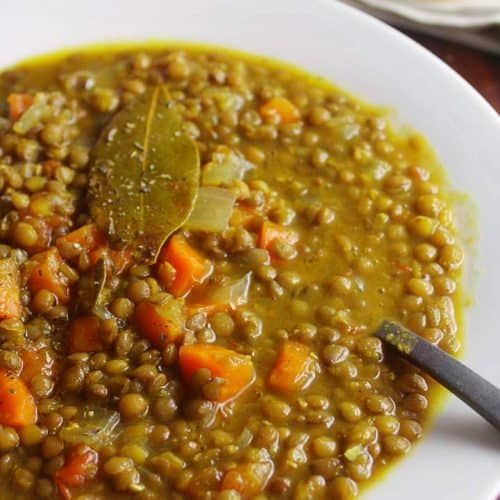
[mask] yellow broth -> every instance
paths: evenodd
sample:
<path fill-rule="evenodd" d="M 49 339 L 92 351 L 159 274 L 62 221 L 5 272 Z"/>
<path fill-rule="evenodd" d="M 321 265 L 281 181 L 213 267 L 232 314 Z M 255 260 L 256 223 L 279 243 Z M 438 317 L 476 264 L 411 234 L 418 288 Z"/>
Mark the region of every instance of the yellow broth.
<path fill-rule="evenodd" d="M 37 407 L 37 419 L 26 426 L 0 422 L 2 498 L 51 498 L 62 493 L 77 498 L 185 498 L 226 500 L 280 498 L 352 498 L 419 440 L 438 401 L 433 382 L 407 364 L 390 357 L 372 333 L 383 319 L 395 319 L 454 355 L 459 349 L 457 320 L 462 312 L 457 292 L 463 253 L 456 240 L 446 180 L 429 145 L 418 134 L 394 132 L 385 114 L 358 101 L 320 79 L 279 63 L 219 49 L 159 46 L 103 47 L 38 58 L 0 73 L 0 158 L 4 209 L 0 231 L 0 258 L 14 259 L 19 269 L 23 314 L 0 321 L 2 369 L 23 380 Z M 111 118 L 151 86 L 165 84 L 186 131 L 198 144 L 202 174 L 219 159 L 249 166 L 241 180 L 234 178 L 222 186 L 237 198 L 227 227 L 219 232 L 178 230 L 190 248 L 210 266 L 211 273 L 180 295 L 160 268 L 133 259 L 121 273 L 110 263 L 104 318 L 94 312 L 97 342 L 80 352 L 70 338 L 89 290 L 84 285 L 94 271 L 96 247 L 67 248 L 58 238 L 92 222 L 86 196 L 94 143 Z M 239 378 L 210 362 L 187 382 L 177 353 L 185 346 L 209 344 L 226 348 L 252 365 L 256 378 L 228 401 L 220 401 L 222 391 Z M 157 304 L 159 297 L 183 309 L 182 335 L 159 340 L 137 318 L 140 303 Z M 51 284 L 40 284 L 29 274 L 40 253 L 56 248 L 62 256 L 58 264 L 70 278 L 69 299 L 62 301 Z M 97 461 L 79 484 L 66 477 L 80 443 L 88 444 Z M 278 373 L 279 383 L 296 385 L 283 391 L 271 379 L 285 345 L 298 346 L 308 359 L 284 358 L 286 367 L 298 371 L 293 381 Z M 250 275 L 248 295 L 242 293 L 237 304 L 209 304 L 212 292 L 242 280 Z M 57 369 L 28 368 L 22 353 L 33 349 L 46 355 Z M 22 134 L 14 127 L 36 102 L 44 102 L 45 109 Z M 21 115 L 12 117 L 11 95 L 30 96 Z M 295 237 L 278 236 L 268 244 L 262 243 L 266 226 Z M 296 383 L 301 375 L 309 377 L 306 384 Z"/>

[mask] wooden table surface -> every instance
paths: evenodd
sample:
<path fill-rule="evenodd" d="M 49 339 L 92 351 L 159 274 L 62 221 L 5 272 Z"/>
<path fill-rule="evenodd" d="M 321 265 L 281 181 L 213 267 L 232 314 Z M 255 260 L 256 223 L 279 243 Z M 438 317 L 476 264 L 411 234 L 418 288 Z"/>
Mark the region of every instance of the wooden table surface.
<path fill-rule="evenodd" d="M 429 36 L 407 32 L 408 35 L 427 48 L 442 59 L 459 73 L 481 93 L 500 114 L 500 57 L 492 55 L 467 47 L 454 43 L 437 39 Z"/>

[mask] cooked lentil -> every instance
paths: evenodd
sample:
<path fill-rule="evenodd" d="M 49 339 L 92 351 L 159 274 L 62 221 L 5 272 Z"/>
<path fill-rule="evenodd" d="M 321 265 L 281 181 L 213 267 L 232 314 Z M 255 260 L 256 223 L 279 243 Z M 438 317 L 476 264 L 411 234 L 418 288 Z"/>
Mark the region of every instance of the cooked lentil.
<path fill-rule="evenodd" d="M 457 243 L 442 174 L 424 140 L 417 136 L 395 134 L 382 113 L 359 103 L 330 86 L 287 67 L 223 51 L 166 48 L 75 53 L 24 64 L 0 74 L 0 176 L 1 214 L 0 227 L 0 374 L 15 382 L 27 401 L 25 413 L 8 422 L 0 411 L 0 491 L 2 498 L 72 498 L 139 499 L 180 498 L 232 500 L 243 498 L 354 498 L 363 486 L 419 440 L 435 398 L 431 379 L 385 354 L 380 341 L 370 335 L 382 319 L 392 317 L 452 354 L 459 349 L 457 295 L 463 251 Z M 163 83 L 200 153 L 202 177 L 222 166 L 227 169 L 218 188 L 229 190 L 236 200 L 226 229 L 218 232 L 181 230 L 165 244 L 182 238 L 184 251 L 203 264 L 190 285 L 178 291 L 188 263 L 168 258 L 152 266 L 109 244 L 90 216 L 86 201 L 94 143 L 110 118 L 156 83 Z M 101 258 L 108 271 L 100 307 L 92 307 L 94 271 Z"/>

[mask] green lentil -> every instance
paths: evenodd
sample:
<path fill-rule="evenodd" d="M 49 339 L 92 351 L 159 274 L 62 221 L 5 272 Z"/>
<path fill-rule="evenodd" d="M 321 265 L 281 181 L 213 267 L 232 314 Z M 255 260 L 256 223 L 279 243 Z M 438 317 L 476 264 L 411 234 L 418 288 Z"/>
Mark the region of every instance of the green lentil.
<path fill-rule="evenodd" d="M 10 103 L 0 102 L 0 176 L 1 206 L 0 285 L 15 283 L 14 312 L 0 312 L 0 368 L 22 381 L 38 409 L 32 423 L 22 426 L 0 425 L 0 474 L 11 479 L 12 494 L 0 480 L 0 496 L 53 498 L 58 490 L 52 478 L 86 445 L 99 456 L 99 466 L 86 469 L 94 478 L 78 486 L 79 499 L 129 497 L 152 500 L 166 496 L 237 500 L 241 498 L 349 499 L 358 496 L 359 487 L 401 455 L 422 435 L 428 408 L 434 404 L 432 382 L 410 366 L 395 362 L 371 334 L 380 318 L 391 317 L 448 352 L 459 350 L 457 293 L 464 257 L 442 180 L 424 141 L 410 133 L 404 136 L 391 129 L 387 119 L 337 90 L 281 66 L 215 50 L 155 49 L 106 51 L 30 63 L 0 74 L 1 95 L 28 93 L 34 103 L 16 121 L 8 118 Z M 95 219 L 86 202 L 99 163 L 92 146 L 105 129 L 111 142 L 114 131 L 105 125 L 158 83 L 167 90 L 169 105 L 179 116 L 184 132 L 196 141 L 203 173 L 209 163 L 230 174 L 218 188 L 233 192 L 235 202 L 225 229 L 216 233 L 179 229 L 204 272 L 186 278 L 185 294 L 175 289 L 189 271 L 166 250 L 149 260 Z M 76 340 L 72 323 L 85 315 L 99 318 L 99 328 Z M 300 385 L 305 381 L 306 389 L 283 390 L 269 382 L 276 373 Z M 141 322 L 139 311 L 143 302 L 155 304 L 155 313 Z M 281 358 L 287 342 L 303 354 L 291 360 Z M 104 256 L 105 278 L 101 292 L 96 260 Z M 189 348 L 209 353 L 186 364 Z M 48 266 L 39 265 L 48 249 L 56 259 Z M 150 158 L 139 140 L 136 159 Z M 248 383 L 242 391 L 226 396 L 242 380 Z M 31 114 L 30 130 L 19 133 Z M 134 134 L 133 119 L 125 128 Z M 81 238 L 82 226 L 92 235 Z M 117 209 L 124 200 L 110 200 Z"/>

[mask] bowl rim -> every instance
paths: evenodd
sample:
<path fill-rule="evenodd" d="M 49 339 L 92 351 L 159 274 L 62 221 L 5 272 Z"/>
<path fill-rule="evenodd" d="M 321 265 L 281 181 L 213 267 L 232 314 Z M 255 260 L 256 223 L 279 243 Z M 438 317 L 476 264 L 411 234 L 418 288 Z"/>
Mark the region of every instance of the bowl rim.
<path fill-rule="evenodd" d="M 500 182 L 493 155 L 496 138 L 500 136 L 500 118 L 489 104 L 473 87 L 442 61 L 401 32 L 366 14 L 336 0 L 256 0 L 236 4 L 233 0 L 212 0 L 209 12 L 203 0 L 183 0 L 183 8 L 192 13 L 202 12 L 208 17 L 217 12 L 224 21 L 232 15 L 240 22 L 246 21 L 253 27 L 254 39 L 256 34 L 269 41 L 269 46 L 263 43 L 257 43 L 247 37 L 231 38 L 235 34 L 226 26 L 220 29 L 224 36 L 206 32 L 201 36 L 182 36 L 164 37 L 167 44 L 169 39 L 181 42 L 195 39 L 256 54 L 267 55 L 273 59 L 284 60 L 309 72 L 318 74 L 332 81 L 341 89 L 353 89 L 353 94 L 364 101 L 391 105 L 392 100 L 377 87 L 374 91 L 364 86 L 348 72 L 345 78 L 340 74 L 332 76 L 321 68 L 316 71 L 306 58 L 292 53 L 294 48 L 302 48 L 305 54 L 309 49 L 303 40 L 293 41 L 285 48 L 263 30 L 257 31 L 255 12 L 265 15 L 283 13 L 283 31 L 302 25 L 292 21 L 303 14 L 305 22 L 311 16 L 316 22 L 319 29 L 324 30 L 322 22 L 327 20 L 336 29 L 340 31 L 345 28 L 340 23 L 352 23 L 353 30 L 362 31 L 375 42 L 380 41 L 382 45 L 369 48 L 375 55 L 381 46 L 390 48 L 392 58 L 397 59 L 405 55 L 420 68 L 444 85 L 451 98 L 459 101 L 465 111 L 458 116 L 459 120 L 465 120 L 464 114 L 470 113 L 469 119 L 478 127 L 483 127 L 485 136 L 483 144 L 488 150 L 479 154 L 486 164 L 484 174 L 491 175 Z M 62 34 L 75 39 L 74 47 L 83 46 L 94 40 L 106 40 L 108 33 L 91 38 L 79 35 L 81 28 L 76 21 L 87 22 L 86 15 L 90 15 L 92 7 L 102 7 L 108 17 L 103 20 L 94 20 L 99 31 L 103 33 L 103 21 L 109 21 L 109 32 L 126 42 L 131 32 L 131 39 L 148 41 L 144 30 L 139 37 L 132 24 L 124 16 L 133 12 L 128 10 L 135 0 L 124 0 L 119 13 L 109 8 L 113 0 L 92 0 L 72 2 L 71 6 L 64 0 L 41 2 L 34 0 L 18 0 L 5 15 L 6 21 L 10 16 L 13 23 L 27 20 L 26 33 L 44 23 L 55 30 L 55 34 L 29 43 L 22 43 L 17 55 L 9 62 L 9 55 L 0 54 L 0 66 L 4 66 L 3 60 L 11 63 L 37 52 L 47 53 L 59 46 Z M 431 475 L 425 479 L 443 495 L 453 491 L 456 500 L 470 500 L 465 485 L 466 479 L 478 487 L 477 498 L 487 499 L 500 484 L 500 474 L 475 468 L 472 477 L 466 477 L 460 472 L 447 472 L 446 478 L 455 480 L 459 488 L 451 490 L 440 483 L 441 477 L 437 477 L 436 467 L 423 467 L 421 463 L 429 455 L 427 443 L 437 433 L 441 436 L 450 428 L 454 417 L 470 415 L 455 401 L 450 401 L 422 442 L 411 455 L 400 464 L 388 479 L 367 489 L 366 498 L 398 499 L 401 488 L 409 492 L 408 500 L 416 500 L 428 492 L 425 485 L 420 484 L 419 476 L 410 470 L 413 466 Z M 448 467 L 453 468 L 461 463 L 460 454 L 470 454 L 482 461 L 483 467 L 486 460 L 496 466 L 500 465 L 496 450 L 486 452 L 488 443 L 495 440 L 487 430 L 475 426 L 477 420 L 471 420 L 471 429 L 464 429 L 470 434 L 479 434 L 481 439 L 479 448 L 468 441 L 455 443 L 453 439 L 438 438 L 438 447 L 447 448 L 449 456 Z M 432 145 L 438 136 L 436 130 L 429 130 L 412 118 L 412 109 L 400 108 L 393 104 L 404 123 L 411 123 L 413 127 L 429 138 Z M 481 341 L 481 346 L 486 348 L 484 355 L 480 355 L 474 345 L 469 345 L 465 356 L 479 363 L 485 358 L 491 366 L 493 361 L 488 346 L 500 347 L 498 342 L 487 344 Z M 141 4 L 145 7 L 167 8 L 171 6 L 178 9 L 178 3 L 173 0 L 142 0 Z M 482 228 L 487 227 L 484 221 L 500 234 L 500 225 L 491 219 L 482 219 Z M 133 23 L 146 23 L 139 12 Z M 486 294 L 495 292 L 491 287 L 487 287 L 482 296 L 483 302 Z M 443 92 L 436 92 L 432 94 L 436 99 L 443 98 Z M 173 13 L 178 21 L 187 21 L 178 13 Z M 307 24 L 308 35 L 313 36 L 312 28 Z M 250 40 L 248 47 L 240 46 L 245 40 Z M 487 244 L 491 243 L 491 238 L 482 238 Z M 0 44 L 5 35 L 0 32 Z M 494 307 L 491 302 L 485 301 L 486 305 Z M 5 46 L 9 47 L 9 40 L 5 39 Z M 120 19 L 124 22 L 124 26 L 118 25 Z M 488 246 L 489 256 L 494 255 Z M 40 3 L 46 8 L 42 13 Z M 74 26 L 67 26 L 71 19 Z M 346 83 L 351 78 L 352 85 Z M 500 269 L 496 274 L 500 279 Z M 464 430 L 458 426 L 457 432 Z M 486 307 L 481 305 L 483 313 Z"/>

